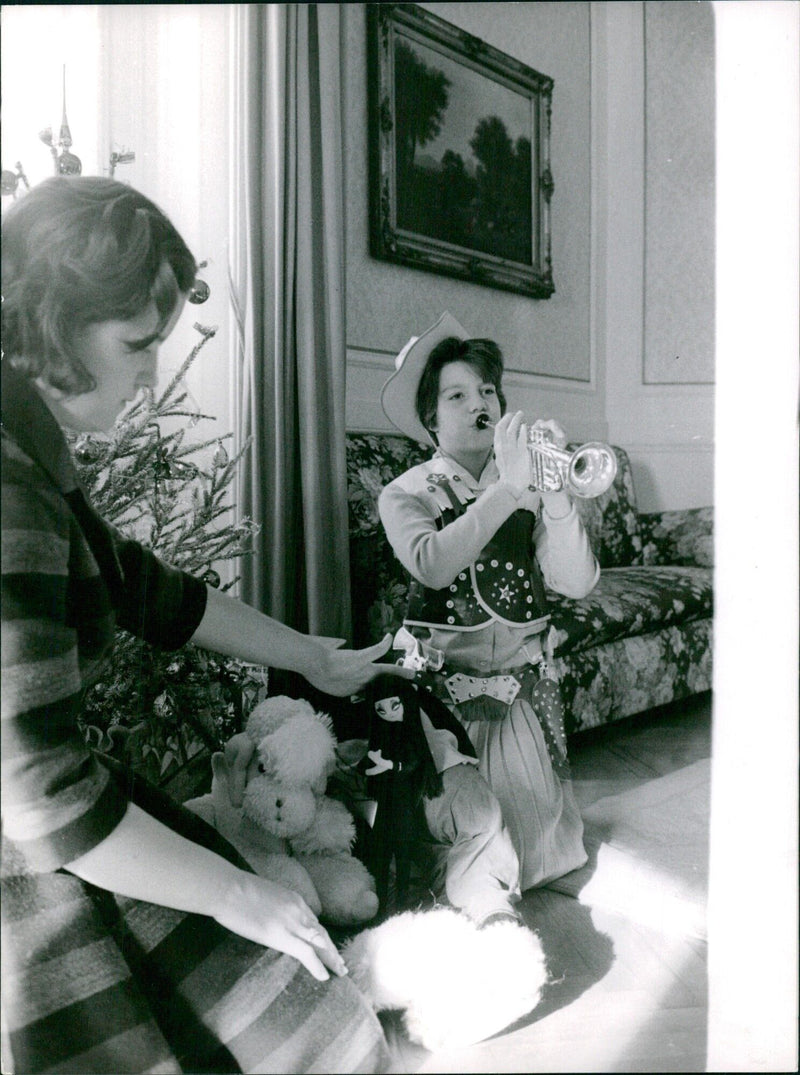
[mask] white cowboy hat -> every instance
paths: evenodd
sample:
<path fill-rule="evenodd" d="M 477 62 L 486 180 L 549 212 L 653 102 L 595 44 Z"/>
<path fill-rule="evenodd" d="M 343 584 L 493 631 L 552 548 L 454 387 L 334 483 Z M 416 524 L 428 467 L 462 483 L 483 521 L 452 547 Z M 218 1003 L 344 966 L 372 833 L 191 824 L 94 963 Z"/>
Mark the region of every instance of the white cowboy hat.
<path fill-rule="evenodd" d="M 416 400 L 419 383 L 429 357 L 434 348 L 445 339 L 452 337 L 462 340 L 470 339 L 469 334 L 449 312 L 444 312 L 435 324 L 416 337 L 411 337 L 399 353 L 395 361 L 396 370 L 384 384 L 381 394 L 381 404 L 385 415 L 400 431 L 415 440 L 428 445 L 434 443 L 430 434 L 422 424 L 416 410 Z"/>

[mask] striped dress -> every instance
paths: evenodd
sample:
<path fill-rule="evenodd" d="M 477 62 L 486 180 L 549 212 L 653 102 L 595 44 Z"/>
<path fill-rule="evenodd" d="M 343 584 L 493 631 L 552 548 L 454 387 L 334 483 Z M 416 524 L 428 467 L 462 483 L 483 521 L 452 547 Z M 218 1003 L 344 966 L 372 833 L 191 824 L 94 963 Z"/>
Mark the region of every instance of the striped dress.
<path fill-rule="evenodd" d="M 131 800 L 183 835 L 242 865 L 234 851 L 214 830 L 149 785 L 88 750 L 77 725 L 83 691 L 112 645 L 117 624 L 165 649 L 179 648 L 191 637 L 205 612 L 205 585 L 169 567 L 136 543 L 125 540 L 96 515 L 82 492 L 62 433 L 34 388 L 2 362 L 2 957 L 2 1071 L 7 1072 L 348 1072 L 385 1070 L 388 1059 L 380 1024 L 348 978 L 319 983 L 295 959 L 235 936 L 212 919 L 120 897 L 85 883 L 62 867 L 98 844 L 116 827 Z"/>

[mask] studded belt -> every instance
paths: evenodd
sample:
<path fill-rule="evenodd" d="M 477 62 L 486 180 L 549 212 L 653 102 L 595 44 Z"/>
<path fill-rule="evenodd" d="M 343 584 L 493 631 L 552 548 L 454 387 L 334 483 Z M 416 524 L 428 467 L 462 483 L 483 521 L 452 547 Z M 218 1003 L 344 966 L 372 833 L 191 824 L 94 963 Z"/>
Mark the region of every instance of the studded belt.
<path fill-rule="evenodd" d="M 517 696 L 521 688 L 521 683 L 514 675 L 506 674 L 500 674 L 487 677 L 478 677 L 459 672 L 451 674 L 444 682 L 449 696 L 454 704 L 459 705 L 471 699 L 483 696 L 493 698 L 507 705 L 511 705 Z"/>

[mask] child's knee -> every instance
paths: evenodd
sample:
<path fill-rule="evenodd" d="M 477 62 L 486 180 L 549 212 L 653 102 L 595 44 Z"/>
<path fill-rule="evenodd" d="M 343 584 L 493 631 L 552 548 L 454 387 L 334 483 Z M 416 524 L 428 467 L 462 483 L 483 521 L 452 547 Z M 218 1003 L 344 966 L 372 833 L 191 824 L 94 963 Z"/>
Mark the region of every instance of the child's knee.
<path fill-rule="evenodd" d="M 453 768 L 464 771 L 453 775 L 457 786 L 452 797 L 451 808 L 459 834 L 482 834 L 487 835 L 500 830 L 503 826 L 502 812 L 498 801 L 486 782 L 473 766 L 462 765 Z"/>

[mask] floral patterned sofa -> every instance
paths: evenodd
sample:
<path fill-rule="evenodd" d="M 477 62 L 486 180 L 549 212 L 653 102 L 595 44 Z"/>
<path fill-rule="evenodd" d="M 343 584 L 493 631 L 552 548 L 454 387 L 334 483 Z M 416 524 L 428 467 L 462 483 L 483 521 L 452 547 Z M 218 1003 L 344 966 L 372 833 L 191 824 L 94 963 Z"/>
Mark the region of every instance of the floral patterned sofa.
<path fill-rule="evenodd" d="M 629 459 L 625 451 L 615 446 L 619 467 L 613 487 L 599 498 L 577 502 L 601 568 L 600 581 L 589 596 L 579 601 L 548 593 L 557 640 L 555 656 L 569 721 L 568 733 L 591 728 L 710 688 L 713 597 L 713 508 L 651 513 L 638 513 Z M 384 536 L 377 512 L 377 499 L 382 488 L 404 470 L 428 457 L 429 452 L 402 435 L 347 433 L 347 449 L 351 579 L 354 644 L 364 646 L 401 626 L 408 578 Z"/>

